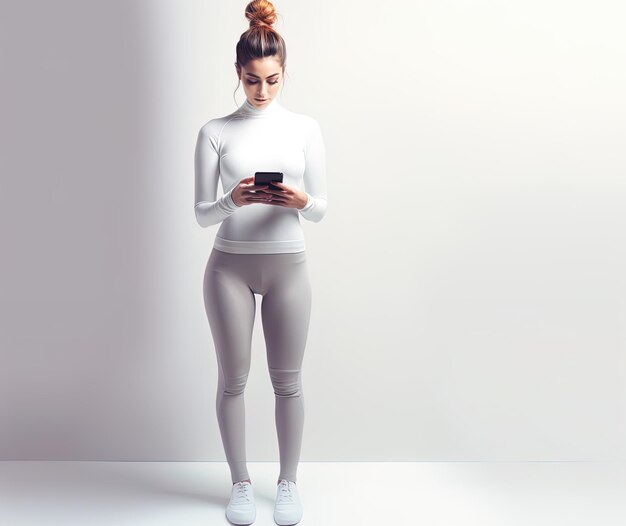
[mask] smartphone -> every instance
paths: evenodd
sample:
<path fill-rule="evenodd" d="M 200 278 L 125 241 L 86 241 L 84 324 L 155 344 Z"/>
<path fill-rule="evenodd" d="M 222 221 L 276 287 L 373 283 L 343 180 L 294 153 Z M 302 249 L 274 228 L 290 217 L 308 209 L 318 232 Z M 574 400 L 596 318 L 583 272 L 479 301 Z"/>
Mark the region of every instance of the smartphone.
<path fill-rule="evenodd" d="M 283 182 L 283 173 L 281 172 L 259 171 L 255 173 L 254 185 L 264 185 L 269 184 L 271 189 L 281 190 L 278 186 L 272 185 L 272 181 Z"/>

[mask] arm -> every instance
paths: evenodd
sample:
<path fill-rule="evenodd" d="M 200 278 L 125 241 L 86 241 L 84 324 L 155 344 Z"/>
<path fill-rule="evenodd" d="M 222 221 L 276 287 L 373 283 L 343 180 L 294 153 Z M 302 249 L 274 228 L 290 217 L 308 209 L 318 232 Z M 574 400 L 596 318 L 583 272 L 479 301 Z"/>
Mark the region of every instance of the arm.
<path fill-rule="evenodd" d="M 303 176 L 307 201 L 306 205 L 299 211 L 304 218 L 313 222 L 318 222 L 325 216 L 327 205 L 326 176 L 326 169 L 325 148 L 320 127 L 317 121 L 313 121 L 312 126 L 306 141 L 305 150 L 305 171 Z"/>
<path fill-rule="evenodd" d="M 222 221 L 239 208 L 232 199 L 231 195 L 233 188 L 217 200 L 217 188 L 219 176 L 219 156 L 216 139 L 210 135 L 205 125 L 200 130 L 198 135 L 194 158 L 195 170 L 195 213 L 198 224 L 202 227 L 207 227 Z"/>

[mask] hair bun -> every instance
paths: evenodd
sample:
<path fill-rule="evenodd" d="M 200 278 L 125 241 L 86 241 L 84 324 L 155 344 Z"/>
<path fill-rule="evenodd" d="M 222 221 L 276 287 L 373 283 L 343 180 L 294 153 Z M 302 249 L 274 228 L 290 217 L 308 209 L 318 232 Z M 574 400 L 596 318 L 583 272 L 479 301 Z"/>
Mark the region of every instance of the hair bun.
<path fill-rule="evenodd" d="M 275 9 L 272 3 L 267 0 L 254 0 L 246 6 L 245 13 L 246 18 L 250 21 L 250 27 L 257 27 L 265 25 L 270 27 L 275 23 L 277 18 Z"/>

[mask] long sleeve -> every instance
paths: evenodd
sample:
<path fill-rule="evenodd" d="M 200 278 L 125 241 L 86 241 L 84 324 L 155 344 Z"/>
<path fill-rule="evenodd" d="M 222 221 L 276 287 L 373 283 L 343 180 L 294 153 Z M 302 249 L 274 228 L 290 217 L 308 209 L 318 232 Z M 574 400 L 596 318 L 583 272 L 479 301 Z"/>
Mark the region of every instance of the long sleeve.
<path fill-rule="evenodd" d="M 307 197 L 307 204 L 299 211 L 304 218 L 313 222 L 318 222 L 324 217 L 327 207 L 326 172 L 326 160 L 325 149 L 321 129 L 317 121 L 312 119 L 312 126 L 306 142 L 305 151 L 305 170 L 303 178 Z"/>
<path fill-rule="evenodd" d="M 200 130 L 198 135 L 194 158 L 195 170 L 195 215 L 198 223 L 202 228 L 219 223 L 228 217 L 240 207 L 233 202 L 231 195 L 232 189 L 217 199 L 217 188 L 219 177 L 219 157 L 216 140 L 208 132 L 205 125 Z"/>

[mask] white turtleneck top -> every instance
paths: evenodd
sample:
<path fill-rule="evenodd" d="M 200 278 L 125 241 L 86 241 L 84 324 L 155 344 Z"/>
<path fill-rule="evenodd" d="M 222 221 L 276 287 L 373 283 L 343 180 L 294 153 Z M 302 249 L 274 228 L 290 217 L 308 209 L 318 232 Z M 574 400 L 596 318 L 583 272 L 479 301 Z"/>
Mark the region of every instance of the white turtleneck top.
<path fill-rule="evenodd" d="M 307 115 L 289 111 L 273 99 L 266 107 L 256 108 L 247 99 L 238 109 L 227 116 L 210 120 L 199 131 L 195 153 L 195 213 L 198 224 L 203 227 L 221 223 L 214 242 L 214 248 L 229 253 L 290 253 L 305 251 L 305 242 L 299 216 L 317 223 L 325 216 L 327 204 L 325 150 L 320 126 L 315 119 Z M 232 200 L 231 193 L 241 179 L 252 176 L 257 171 L 283 171 L 283 184 L 302 190 L 307 194 L 307 204 L 301 209 L 261 203 L 239 206 Z M 221 177 L 223 195 L 217 199 L 217 184 Z"/>

